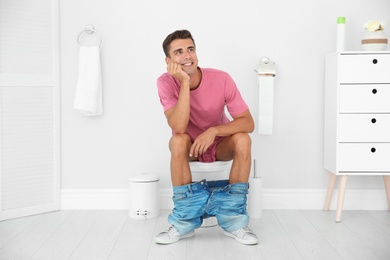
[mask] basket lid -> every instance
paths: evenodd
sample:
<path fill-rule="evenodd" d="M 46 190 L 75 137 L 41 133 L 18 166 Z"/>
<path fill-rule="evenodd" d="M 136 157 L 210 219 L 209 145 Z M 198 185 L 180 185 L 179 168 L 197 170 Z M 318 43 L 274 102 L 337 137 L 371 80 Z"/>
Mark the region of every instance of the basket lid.
<path fill-rule="evenodd" d="M 147 173 L 141 173 L 137 174 L 133 174 L 129 177 L 129 181 L 134 182 L 154 182 L 159 181 L 159 177 L 155 174 Z"/>

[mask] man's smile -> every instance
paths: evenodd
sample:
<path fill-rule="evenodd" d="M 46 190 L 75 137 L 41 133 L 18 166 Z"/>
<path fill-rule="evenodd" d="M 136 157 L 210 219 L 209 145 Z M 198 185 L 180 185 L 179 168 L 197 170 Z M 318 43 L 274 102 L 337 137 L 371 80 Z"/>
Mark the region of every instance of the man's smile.
<path fill-rule="evenodd" d="M 181 63 L 181 65 L 186 67 L 187 65 L 187 67 L 192 65 L 194 63 L 192 62 L 187 62 L 185 63 Z"/>

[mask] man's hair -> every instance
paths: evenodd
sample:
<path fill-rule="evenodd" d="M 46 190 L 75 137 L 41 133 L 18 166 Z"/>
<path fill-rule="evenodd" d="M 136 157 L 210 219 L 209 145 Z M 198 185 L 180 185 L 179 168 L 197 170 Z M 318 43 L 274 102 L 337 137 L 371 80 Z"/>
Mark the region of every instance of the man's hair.
<path fill-rule="evenodd" d="M 191 34 L 188 30 L 177 30 L 167 36 L 162 45 L 164 52 L 166 57 L 170 57 L 169 54 L 170 49 L 170 45 L 172 42 L 173 41 L 179 39 L 191 39 L 195 47 L 195 42 Z"/>

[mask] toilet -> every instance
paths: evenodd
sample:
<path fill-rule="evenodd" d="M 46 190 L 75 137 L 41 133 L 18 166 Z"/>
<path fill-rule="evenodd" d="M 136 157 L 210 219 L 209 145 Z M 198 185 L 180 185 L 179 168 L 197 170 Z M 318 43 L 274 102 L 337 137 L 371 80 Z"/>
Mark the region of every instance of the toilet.
<path fill-rule="evenodd" d="M 210 163 L 194 161 L 189 163 L 193 181 L 200 181 L 204 179 L 208 181 L 219 180 L 229 179 L 229 176 L 233 160 L 229 161 L 217 161 Z"/>
<path fill-rule="evenodd" d="M 209 163 L 195 161 L 189 163 L 192 176 L 192 181 L 195 182 L 204 180 L 208 181 L 221 180 L 225 180 L 229 179 L 230 172 L 233 160 L 229 161 L 217 161 Z M 217 225 L 216 217 L 211 217 L 204 219 L 201 227 L 209 227 Z"/>

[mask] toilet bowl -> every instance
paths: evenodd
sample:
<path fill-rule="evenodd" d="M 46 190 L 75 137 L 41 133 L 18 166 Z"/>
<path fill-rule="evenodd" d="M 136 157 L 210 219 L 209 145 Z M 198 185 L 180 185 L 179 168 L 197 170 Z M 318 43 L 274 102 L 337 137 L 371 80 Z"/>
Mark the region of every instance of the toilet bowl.
<path fill-rule="evenodd" d="M 206 181 L 225 180 L 229 179 L 230 172 L 233 160 L 229 161 L 217 161 L 209 163 L 199 162 L 197 161 L 189 163 L 192 176 L 192 182 L 200 181 L 205 179 Z M 209 227 L 217 225 L 216 217 L 210 217 L 203 219 L 202 227 Z"/>
<path fill-rule="evenodd" d="M 229 176 L 233 160 L 229 161 L 216 161 L 211 163 L 197 162 L 199 161 L 191 162 L 189 163 L 193 181 L 200 181 L 204 179 L 207 181 L 220 180 L 229 179 Z"/>

